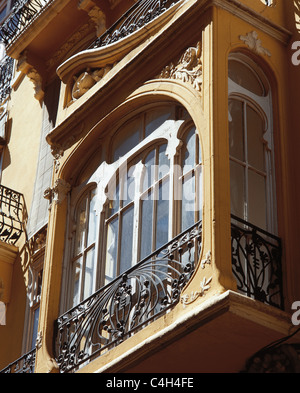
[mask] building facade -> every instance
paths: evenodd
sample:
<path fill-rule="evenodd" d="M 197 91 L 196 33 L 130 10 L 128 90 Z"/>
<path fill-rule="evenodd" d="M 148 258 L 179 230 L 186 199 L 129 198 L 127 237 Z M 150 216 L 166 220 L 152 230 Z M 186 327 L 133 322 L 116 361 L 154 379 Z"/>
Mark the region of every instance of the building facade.
<path fill-rule="evenodd" d="M 163 0 L 12 0 L 0 2 L 1 76 L 1 159 L 0 296 L 3 323 L 0 327 L 0 369 L 5 372 L 65 373 L 80 372 L 194 372 L 299 372 L 298 308 L 300 304 L 298 235 L 300 184 L 298 172 L 300 77 L 300 4 L 298 0 Z"/>

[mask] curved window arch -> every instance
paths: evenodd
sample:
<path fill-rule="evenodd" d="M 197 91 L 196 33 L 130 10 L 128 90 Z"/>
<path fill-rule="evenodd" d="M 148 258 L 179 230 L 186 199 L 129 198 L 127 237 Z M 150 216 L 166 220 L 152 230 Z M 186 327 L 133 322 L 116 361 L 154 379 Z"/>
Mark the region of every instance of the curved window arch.
<path fill-rule="evenodd" d="M 72 256 L 72 280 L 73 305 L 75 305 L 100 287 L 109 283 L 134 265 L 165 245 L 181 232 L 187 229 L 201 219 L 202 209 L 202 188 L 201 184 L 202 168 L 199 140 L 195 126 L 183 107 L 172 104 L 162 104 L 158 106 L 151 106 L 127 119 L 113 132 L 107 135 L 102 147 L 107 146 L 106 157 L 95 173 L 101 172 L 101 176 L 92 174 L 88 183 L 98 179 L 97 187 L 88 191 L 76 206 L 75 213 L 76 228 L 73 235 Z M 106 200 L 99 208 L 99 200 L 103 200 L 102 190 L 105 190 Z"/>
<path fill-rule="evenodd" d="M 260 68 L 249 58 L 242 54 L 234 54 L 229 57 L 228 65 L 229 111 L 229 144 L 231 191 L 231 210 L 232 214 L 270 232 L 276 233 L 276 207 L 273 126 L 272 105 L 271 91 L 267 79 Z"/>

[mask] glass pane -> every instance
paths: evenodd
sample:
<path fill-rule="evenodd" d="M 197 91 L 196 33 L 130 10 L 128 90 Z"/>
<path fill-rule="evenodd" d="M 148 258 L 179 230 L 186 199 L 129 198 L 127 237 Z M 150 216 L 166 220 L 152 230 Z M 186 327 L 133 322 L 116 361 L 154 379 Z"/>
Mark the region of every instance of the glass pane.
<path fill-rule="evenodd" d="M 122 175 L 121 181 L 122 187 L 122 192 L 121 197 L 122 203 L 121 201 L 121 206 L 125 206 L 129 203 L 134 200 L 135 192 L 135 185 L 134 172 L 135 166 L 131 166 L 128 171 L 126 175 Z"/>
<path fill-rule="evenodd" d="M 232 161 L 230 163 L 230 181 L 231 213 L 239 217 L 244 219 L 244 215 L 245 193 L 245 171 L 244 167 Z"/>
<path fill-rule="evenodd" d="M 122 215 L 122 228 L 121 241 L 120 264 L 120 274 L 122 273 L 132 266 L 132 254 L 133 232 L 133 220 L 134 206 L 129 207 Z"/>
<path fill-rule="evenodd" d="M 263 120 L 259 114 L 253 109 L 249 106 L 247 106 L 247 136 L 248 158 L 248 163 L 257 169 L 263 171 L 265 170 L 264 165 L 264 148 L 263 139 L 264 127 Z"/>
<path fill-rule="evenodd" d="M 108 192 L 109 200 L 109 217 L 116 213 L 119 209 L 120 205 L 119 207 L 120 200 L 119 202 L 119 188 L 120 190 L 119 181 L 118 181 L 117 185 L 116 183 L 115 181 L 110 183 L 110 188 Z"/>
<path fill-rule="evenodd" d="M 95 262 L 94 257 L 94 247 L 87 252 L 86 257 L 85 273 L 84 282 L 84 299 L 91 295 L 93 292 L 93 286 L 94 266 Z"/>
<path fill-rule="evenodd" d="M 149 193 L 143 201 L 142 199 L 141 230 L 141 234 L 140 255 L 140 259 L 142 259 L 148 255 L 152 252 L 152 248 L 153 218 L 153 193 Z"/>
<path fill-rule="evenodd" d="M 145 160 L 145 164 L 144 162 L 145 168 L 143 182 L 143 186 L 142 190 L 144 191 L 148 189 L 154 183 L 155 169 L 155 150 L 152 150 L 148 155 Z"/>
<path fill-rule="evenodd" d="M 229 67 L 228 74 L 230 79 L 239 85 L 257 95 L 262 96 L 264 95 L 264 89 L 262 84 L 258 76 L 251 68 L 237 60 L 229 60 Z"/>
<path fill-rule="evenodd" d="M 243 103 L 240 101 L 234 100 L 229 101 L 229 115 L 230 113 L 229 122 L 229 143 L 230 155 L 244 162 L 244 138 Z"/>
<path fill-rule="evenodd" d="M 149 136 L 149 135 L 157 129 L 169 118 L 170 118 L 171 112 L 171 108 L 160 108 L 162 109 L 157 109 L 147 112 L 146 117 L 145 137 Z"/>
<path fill-rule="evenodd" d="M 195 145 L 196 141 L 195 128 L 193 127 L 188 134 L 186 140 L 186 146 L 185 153 L 183 161 L 183 174 L 188 172 L 189 171 L 194 168 L 196 161 L 196 147 Z"/>
<path fill-rule="evenodd" d="M 74 281 L 73 279 L 74 284 L 73 295 L 73 306 L 77 305 L 80 301 L 80 279 L 82 267 L 82 258 L 81 258 L 75 261 L 75 262 Z"/>
<path fill-rule="evenodd" d="M 260 175 L 253 171 L 249 169 L 248 176 L 248 197 L 249 201 L 248 212 L 248 221 L 253 224 L 259 227 L 259 228 L 266 229 L 266 190 L 265 177 Z"/>
<path fill-rule="evenodd" d="M 86 208 L 87 198 L 84 198 L 81 202 L 78 208 L 76 218 L 76 235 L 75 240 L 74 255 L 78 255 L 82 251 L 84 247 L 86 224 Z"/>
<path fill-rule="evenodd" d="M 39 307 L 35 309 L 33 313 L 33 325 L 32 336 L 31 349 L 35 348 L 36 342 L 38 331 L 39 313 L 40 309 Z"/>
<path fill-rule="evenodd" d="M 106 272 L 105 270 L 106 283 L 109 282 L 116 277 L 117 271 L 117 258 L 118 236 L 118 223 L 119 221 L 117 216 L 116 218 L 109 223 L 108 223 L 107 227 L 107 231 L 106 262 Z"/>
<path fill-rule="evenodd" d="M 169 227 L 168 223 L 169 217 L 169 181 L 165 181 L 159 185 L 157 206 L 156 223 L 156 249 L 168 242 L 168 231 Z"/>
<path fill-rule="evenodd" d="M 89 220 L 88 235 L 87 246 L 88 246 L 95 242 L 96 238 L 96 213 L 95 209 L 96 197 L 96 191 L 95 189 L 91 191 L 90 199 L 89 212 Z"/>
<path fill-rule="evenodd" d="M 182 221 L 181 230 L 183 231 L 193 225 L 195 221 L 195 179 L 194 175 L 190 174 L 183 179 L 183 183 L 182 185 L 183 189 L 182 196 Z"/>
<path fill-rule="evenodd" d="M 159 147 L 159 158 L 158 175 L 158 179 L 159 179 L 165 176 L 169 171 L 169 165 L 170 165 L 168 157 L 166 154 L 167 143 Z"/>
<path fill-rule="evenodd" d="M 140 138 L 142 126 L 142 117 L 140 116 L 128 122 L 117 135 L 114 136 L 113 151 L 113 160 L 115 161 L 127 153 L 140 142 Z"/>

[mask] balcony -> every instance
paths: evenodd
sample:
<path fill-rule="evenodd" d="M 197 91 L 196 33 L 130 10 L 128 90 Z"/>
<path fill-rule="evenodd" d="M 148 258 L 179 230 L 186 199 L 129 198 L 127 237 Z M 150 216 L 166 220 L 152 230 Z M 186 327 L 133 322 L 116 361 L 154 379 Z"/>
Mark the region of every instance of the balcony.
<path fill-rule="evenodd" d="M 6 101 L 6 100 L 9 96 L 11 91 L 11 84 L 13 72 L 14 61 L 11 57 L 5 56 L 0 63 L 0 104 Z"/>
<path fill-rule="evenodd" d="M 22 374 L 29 373 L 33 373 L 34 371 L 36 354 L 36 350 L 35 348 L 30 351 L 0 371 L 0 373 L 8 373 L 6 374 L 13 373 L 24 373 Z"/>
<path fill-rule="evenodd" d="M 237 282 L 237 287 L 238 291 L 250 297 L 283 310 L 284 304 L 282 282 L 281 249 L 281 242 L 279 238 L 235 216 L 232 216 L 231 232 L 232 250 L 232 264 L 233 272 Z"/>
<path fill-rule="evenodd" d="M 195 268 L 194 263 L 198 258 L 202 241 L 202 226 L 199 222 L 188 230 L 184 232 L 105 286 L 75 307 L 58 318 L 56 322 L 56 330 L 57 334 L 55 338 L 56 360 L 59 366 L 60 372 L 72 372 L 128 338 L 157 318 L 178 303 L 182 289 L 189 280 Z"/>
<path fill-rule="evenodd" d="M 11 245 L 15 245 L 21 235 L 23 231 L 22 223 L 23 221 L 23 207 L 24 207 L 22 194 L 15 191 L 0 184 L 0 239 L 1 241 Z"/>
<path fill-rule="evenodd" d="M 7 47 L 13 42 L 11 41 L 18 39 L 18 36 L 34 22 L 39 16 L 54 0 L 16 0 L 10 14 L 2 24 L 0 31 L 0 39 Z"/>

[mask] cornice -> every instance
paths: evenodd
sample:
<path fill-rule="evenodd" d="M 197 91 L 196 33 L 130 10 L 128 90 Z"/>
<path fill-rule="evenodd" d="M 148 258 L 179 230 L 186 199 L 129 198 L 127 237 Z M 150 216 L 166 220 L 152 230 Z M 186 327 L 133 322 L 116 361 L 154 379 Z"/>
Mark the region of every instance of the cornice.
<path fill-rule="evenodd" d="M 225 10 L 229 12 L 233 15 L 242 20 L 250 24 L 254 27 L 264 32 L 273 38 L 286 45 L 288 44 L 293 33 L 286 28 L 275 23 L 271 20 L 263 16 L 251 8 L 243 4 L 238 0 L 210 0 L 210 6 L 214 6 Z"/>

